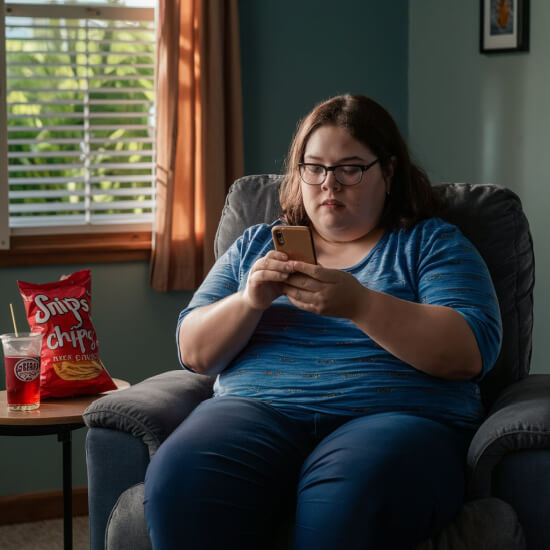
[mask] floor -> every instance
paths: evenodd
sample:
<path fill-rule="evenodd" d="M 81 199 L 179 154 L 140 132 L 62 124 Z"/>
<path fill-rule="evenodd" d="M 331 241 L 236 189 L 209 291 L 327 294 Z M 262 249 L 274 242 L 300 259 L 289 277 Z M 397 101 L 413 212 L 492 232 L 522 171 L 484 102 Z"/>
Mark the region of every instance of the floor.
<path fill-rule="evenodd" d="M 63 550 L 63 519 L 55 519 L 53 520 L 42 521 L 31 523 L 24 523 L 0 526 L 0 550 Z M 73 550 L 89 550 L 89 539 L 88 516 L 82 516 L 73 518 Z"/>

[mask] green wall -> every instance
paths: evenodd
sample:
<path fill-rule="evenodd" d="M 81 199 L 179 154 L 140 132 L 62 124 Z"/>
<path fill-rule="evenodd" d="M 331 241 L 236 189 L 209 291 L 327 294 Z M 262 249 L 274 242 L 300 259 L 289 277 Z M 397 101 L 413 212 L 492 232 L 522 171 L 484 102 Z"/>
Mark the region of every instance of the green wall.
<path fill-rule="evenodd" d="M 244 128 L 246 173 L 279 172 L 298 119 L 307 113 L 316 102 L 339 93 L 352 92 L 368 94 L 388 107 L 405 133 L 407 128 L 407 84 L 408 0 L 341 0 L 336 11 L 334 2 L 327 0 L 240 0 Z M 92 270 L 93 319 L 98 336 L 101 355 L 108 370 L 115 377 L 126 379 L 133 383 L 160 372 L 178 367 L 174 342 L 174 331 L 178 313 L 186 304 L 190 295 L 184 292 L 158 293 L 149 288 L 147 263 L 133 263 L 14 268 L 0 269 L 0 332 L 11 332 L 11 320 L 7 304 L 14 302 L 19 320 L 24 319 L 24 312 L 16 284 L 17 279 L 38 283 L 57 280 L 60 275 L 90 266 Z M 0 495 L 61 489 L 61 446 L 54 436 L 31 437 L 0 437 Z M 75 487 L 86 485 L 84 446 L 85 429 L 73 434 L 73 482 Z M 4 389 L 4 378 L 0 375 L 0 388 Z"/>
<path fill-rule="evenodd" d="M 347 92 L 365 94 L 380 102 L 391 112 L 403 132 L 407 132 L 407 68 L 408 0 L 325 0 L 239 0 L 240 14 L 246 174 L 281 172 L 285 156 L 298 121 L 309 112 L 316 103 L 329 97 Z"/>
<path fill-rule="evenodd" d="M 548 59 L 550 52 L 550 38 L 546 26 L 550 19 L 550 3 L 545 0 L 531 0 L 530 49 L 529 53 L 514 53 L 483 55 L 478 52 L 479 0 L 415 0 L 409 3 L 409 140 L 413 151 L 435 181 L 463 181 L 471 183 L 493 183 L 508 187 L 518 194 L 530 223 L 536 256 L 535 322 L 531 373 L 550 373 L 544 343 L 547 338 L 546 329 L 550 324 L 550 249 L 546 241 L 550 192 L 549 160 L 550 130 L 550 73 Z"/>

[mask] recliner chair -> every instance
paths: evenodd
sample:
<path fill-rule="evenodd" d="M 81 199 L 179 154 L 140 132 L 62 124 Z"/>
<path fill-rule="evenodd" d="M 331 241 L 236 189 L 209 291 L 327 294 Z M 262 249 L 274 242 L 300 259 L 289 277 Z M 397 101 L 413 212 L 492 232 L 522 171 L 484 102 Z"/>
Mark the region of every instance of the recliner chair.
<path fill-rule="evenodd" d="M 472 440 L 468 455 L 468 482 L 466 503 L 456 520 L 434 538 L 419 544 L 418 550 L 496 549 L 501 550 L 550 548 L 550 385 L 550 375 L 529 375 L 533 313 L 534 262 L 531 235 L 519 198 L 512 191 L 493 185 L 473 185 L 457 183 L 435 185 L 445 204 L 441 216 L 459 227 L 478 249 L 488 265 L 499 300 L 503 323 L 503 345 L 495 366 L 479 385 L 488 415 Z M 144 521 L 143 482 L 149 460 L 159 446 L 199 402 L 212 394 L 213 377 L 195 374 L 179 369 L 154 376 L 124 391 L 108 395 L 94 402 L 83 415 L 89 429 L 86 444 L 88 478 L 91 550 L 143 550 L 151 548 Z M 216 257 L 220 256 L 249 225 L 276 220 L 279 214 L 278 190 L 282 179 L 278 174 L 242 177 L 233 184 L 228 194 L 214 244 Z M 292 525 L 282 526 L 277 548 L 287 548 Z M 272 543 L 267 540 L 263 548 L 270 548 Z"/>

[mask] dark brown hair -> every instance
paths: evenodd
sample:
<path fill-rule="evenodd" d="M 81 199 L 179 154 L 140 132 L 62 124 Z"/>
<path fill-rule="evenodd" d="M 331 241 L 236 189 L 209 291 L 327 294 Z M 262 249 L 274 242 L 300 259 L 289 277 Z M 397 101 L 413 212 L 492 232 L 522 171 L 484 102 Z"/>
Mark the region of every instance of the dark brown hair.
<path fill-rule="evenodd" d="M 353 138 L 367 146 L 379 160 L 383 173 L 388 175 L 393 161 L 393 174 L 390 194 L 387 196 L 380 223 L 383 227 L 393 230 L 403 227 L 412 227 L 419 221 L 437 214 L 439 202 L 424 171 L 412 162 L 407 146 L 390 114 L 380 105 L 366 96 L 346 94 L 329 99 L 317 105 L 299 124 L 286 160 L 286 172 L 280 193 L 283 221 L 291 225 L 309 225 L 309 220 L 304 208 L 298 164 L 302 162 L 306 144 L 312 133 L 321 126 L 333 126 L 345 128 Z"/>

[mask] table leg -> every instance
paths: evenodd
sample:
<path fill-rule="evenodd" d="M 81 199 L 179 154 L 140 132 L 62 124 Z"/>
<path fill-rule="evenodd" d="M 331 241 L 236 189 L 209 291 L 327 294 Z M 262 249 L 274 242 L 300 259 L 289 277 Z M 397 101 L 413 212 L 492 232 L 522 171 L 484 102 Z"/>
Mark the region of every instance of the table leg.
<path fill-rule="evenodd" d="M 58 432 L 58 441 L 62 442 L 63 461 L 63 510 L 64 542 L 64 550 L 72 550 L 73 545 L 72 526 L 72 468 L 71 445 L 71 430 Z"/>

